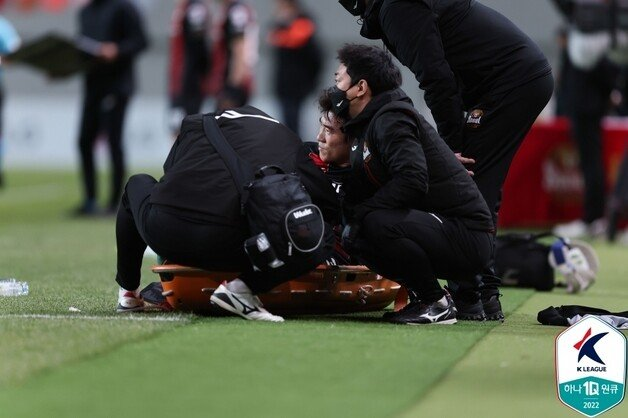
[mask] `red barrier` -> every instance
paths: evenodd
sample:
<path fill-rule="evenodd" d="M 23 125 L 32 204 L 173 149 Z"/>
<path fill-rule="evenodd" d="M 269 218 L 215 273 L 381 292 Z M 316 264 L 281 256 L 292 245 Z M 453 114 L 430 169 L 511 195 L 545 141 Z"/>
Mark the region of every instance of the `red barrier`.
<path fill-rule="evenodd" d="M 538 122 L 532 128 L 514 159 L 503 189 L 503 199 L 499 219 L 499 227 L 547 227 L 559 222 L 569 221 L 581 217 L 582 211 L 583 182 L 578 163 L 578 153 L 570 137 L 568 121 L 562 117 L 548 122 Z M 603 123 L 603 154 L 608 190 L 614 184 L 625 147 L 628 145 L 628 119 L 608 118 Z"/>

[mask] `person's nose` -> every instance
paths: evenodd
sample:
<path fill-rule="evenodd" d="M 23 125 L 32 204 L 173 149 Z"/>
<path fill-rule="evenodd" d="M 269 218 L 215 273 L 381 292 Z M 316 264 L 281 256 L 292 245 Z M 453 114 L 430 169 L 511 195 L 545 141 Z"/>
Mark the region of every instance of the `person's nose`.
<path fill-rule="evenodd" d="M 323 129 L 322 127 L 321 129 L 319 129 L 317 136 L 317 142 L 324 143 L 325 141 Z"/>

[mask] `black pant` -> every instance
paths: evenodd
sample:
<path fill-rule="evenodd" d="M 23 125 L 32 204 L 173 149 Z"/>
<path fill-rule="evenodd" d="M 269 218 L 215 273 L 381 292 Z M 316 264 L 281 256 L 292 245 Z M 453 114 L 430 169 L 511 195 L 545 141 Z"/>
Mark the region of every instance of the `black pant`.
<path fill-rule="evenodd" d="M 124 120 L 129 97 L 125 95 L 111 94 L 87 90 L 84 98 L 82 118 L 80 129 L 79 143 L 84 191 L 85 202 L 94 202 L 96 198 L 96 186 L 94 156 L 94 146 L 101 128 L 105 133 L 108 139 L 112 168 L 111 191 L 109 203 L 110 208 L 116 208 L 120 198 L 125 172 L 122 137 Z"/>
<path fill-rule="evenodd" d="M 324 246 L 310 256 L 314 261 L 312 266 L 308 259 L 303 266 L 286 266 L 286 270 L 281 270 L 266 272 L 254 272 L 244 250 L 243 242 L 247 238 L 248 230 L 245 226 L 226 225 L 202 221 L 176 209 L 150 204 L 150 195 L 156 183 L 154 178 L 145 174 L 131 176 L 126 186 L 117 215 L 116 228 L 117 256 L 117 271 L 116 280 L 120 286 L 128 290 L 134 290 L 140 286 L 140 273 L 143 255 L 147 245 L 170 262 L 209 270 L 232 271 L 241 273 L 240 277 L 255 294 L 265 292 L 286 281 L 298 277 L 314 267 L 317 261 L 322 261 L 333 249 L 333 235 L 329 232 L 326 236 Z M 293 275 L 286 277 L 287 267 Z"/>
<path fill-rule="evenodd" d="M 484 112 L 479 125 L 467 125 L 464 136 L 463 156 L 473 158 L 477 161 L 471 168 L 474 173 L 474 179 L 496 221 L 501 201 L 501 190 L 514 156 L 532 125 L 551 97 L 554 84 L 552 75 L 548 74 L 512 90 L 508 93 L 495 99 L 489 99 L 475 107 Z"/>
<path fill-rule="evenodd" d="M 578 149 L 580 161 L 580 166 L 584 180 L 584 208 L 583 219 L 586 223 L 590 223 L 604 216 L 605 188 L 604 172 L 602 154 L 601 124 L 602 114 L 586 113 L 575 114 L 570 118 L 572 126 L 572 135 L 575 140 Z"/>
<path fill-rule="evenodd" d="M 471 231 L 458 219 L 451 219 L 435 214 L 410 209 L 404 210 L 377 210 L 367 215 L 362 224 L 361 238 L 358 244 L 361 255 L 368 266 L 377 273 L 404 284 L 417 292 L 422 301 L 429 303 L 439 299 L 445 294 L 436 278 L 454 280 L 469 280 L 486 266 L 493 254 L 492 236 L 489 232 Z"/>
<path fill-rule="evenodd" d="M 502 187 L 513 159 L 522 142 L 532 125 L 553 94 L 554 83 L 552 75 L 548 74 L 523 85 L 495 98 L 488 98 L 473 108 L 482 110 L 483 114 L 479 125 L 470 124 L 465 128 L 462 155 L 477 160 L 471 168 L 474 173 L 474 180 L 486 202 L 491 212 L 496 227 L 501 200 Z M 489 268 L 483 280 L 485 285 L 494 291 L 500 283 Z"/>
<path fill-rule="evenodd" d="M 299 98 L 285 97 L 281 97 L 280 100 L 284 124 L 294 132 L 298 135 L 300 135 L 300 115 L 302 102 L 303 100 Z"/>

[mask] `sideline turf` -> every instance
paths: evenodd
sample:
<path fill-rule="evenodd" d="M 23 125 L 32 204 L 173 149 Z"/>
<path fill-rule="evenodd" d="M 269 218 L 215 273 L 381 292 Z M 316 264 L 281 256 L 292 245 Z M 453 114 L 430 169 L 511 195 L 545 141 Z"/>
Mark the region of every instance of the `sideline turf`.
<path fill-rule="evenodd" d="M 628 264 L 625 260 L 628 248 L 600 243 L 594 243 L 602 262 L 598 282 L 587 291 L 576 295 L 570 295 L 559 289 L 545 293 L 536 293 L 519 308 L 507 321 L 504 326 L 494 328 L 486 337 L 482 339 L 464 359 L 452 369 L 438 386 L 431 391 L 414 407 L 402 414 L 403 418 L 423 417 L 440 415 L 445 411 L 449 416 L 494 417 L 573 417 L 579 414 L 563 405 L 557 398 L 554 371 L 554 338 L 566 328 L 539 325 L 536 319 L 537 312 L 550 306 L 579 305 L 598 307 L 613 311 L 625 311 L 628 307 Z M 600 416 L 611 418 L 628 416 L 628 404 L 625 400 L 621 404 Z M 450 402 L 453 397 L 457 402 Z M 474 381 L 480 384 L 469 384 Z"/>

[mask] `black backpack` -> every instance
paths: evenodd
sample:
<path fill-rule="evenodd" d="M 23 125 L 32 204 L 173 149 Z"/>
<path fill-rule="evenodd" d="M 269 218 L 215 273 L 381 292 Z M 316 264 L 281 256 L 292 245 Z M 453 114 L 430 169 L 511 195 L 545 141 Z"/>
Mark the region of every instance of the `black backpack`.
<path fill-rule="evenodd" d="M 495 271 L 502 281 L 502 285 L 507 286 L 531 288 L 541 291 L 551 291 L 555 286 L 555 275 L 553 267 L 549 264 L 548 257 L 550 246 L 538 241 L 542 238 L 552 236 L 551 233 L 528 234 L 524 233 L 511 233 L 496 236 L 495 253 Z"/>
<path fill-rule="evenodd" d="M 321 211 L 311 200 L 310 196 L 297 175 L 285 173 L 279 166 L 266 166 L 261 168 L 254 174 L 247 162 L 240 158 L 222 134 L 213 114 L 208 114 L 203 116 L 203 125 L 206 137 L 224 161 L 235 182 L 241 197 L 242 214 L 246 216 L 252 237 L 245 241 L 244 248 L 255 270 L 262 271 L 273 271 L 274 277 L 293 278 L 313 268 L 326 257 L 322 247 L 327 246 L 332 238 L 330 229 L 326 228 Z"/>

